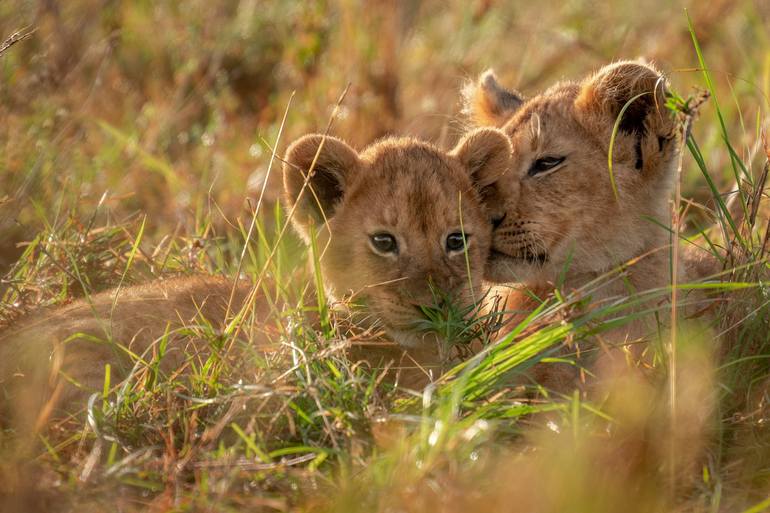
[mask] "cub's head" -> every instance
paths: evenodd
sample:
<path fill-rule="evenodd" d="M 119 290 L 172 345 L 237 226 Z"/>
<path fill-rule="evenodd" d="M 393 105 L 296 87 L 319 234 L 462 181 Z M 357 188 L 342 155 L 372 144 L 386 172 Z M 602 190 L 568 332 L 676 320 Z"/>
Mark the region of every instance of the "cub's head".
<path fill-rule="evenodd" d="M 666 242 L 667 234 L 655 221 L 666 223 L 669 197 L 677 151 L 677 124 L 665 106 L 667 91 L 662 75 L 649 65 L 637 62 L 619 62 L 603 68 L 580 83 L 558 84 L 544 93 L 528 100 L 500 86 L 491 72 L 487 72 L 466 95 L 468 108 L 477 123 L 502 127 L 511 140 L 513 152 L 512 168 L 507 179 L 515 182 L 509 189 L 509 195 L 490 207 L 497 214 L 487 278 L 492 281 L 511 281 L 538 282 L 554 280 L 567 264 L 571 276 L 601 272 Z M 607 156 L 612 162 L 611 175 Z"/>
<path fill-rule="evenodd" d="M 364 304 L 370 314 L 379 320 L 392 338 L 404 346 L 417 346 L 437 337 L 417 329 L 427 321 L 422 309 L 450 299 L 459 308 L 471 307 L 484 296 L 481 287 L 491 239 L 491 225 L 481 197 L 495 194 L 497 181 L 510 167 L 510 143 L 503 133 L 494 129 L 480 129 L 468 135 L 450 152 L 443 152 L 428 144 L 411 139 L 388 139 L 373 145 L 359 153 L 338 138 L 310 134 L 295 142 L 287 151 L 283 175 L 286 204 L 295 227 L 307 243 L 314 232 L 322 255 L 321 268 L 329 294 L 335 298 L 351 295 Z"/>

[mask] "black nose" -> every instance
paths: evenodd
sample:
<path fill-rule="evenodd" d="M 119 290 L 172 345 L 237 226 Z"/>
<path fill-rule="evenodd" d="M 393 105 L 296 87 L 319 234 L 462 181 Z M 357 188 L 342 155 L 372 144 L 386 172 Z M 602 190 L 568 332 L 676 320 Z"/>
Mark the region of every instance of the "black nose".
<path fill-rule="evenodd" d="M 505 218 L 507 214 L 503 214 L 502 216 L 495 218 L 492 219 L 492 223 L 493 229 L 496 229 L 501 225 Z"/>

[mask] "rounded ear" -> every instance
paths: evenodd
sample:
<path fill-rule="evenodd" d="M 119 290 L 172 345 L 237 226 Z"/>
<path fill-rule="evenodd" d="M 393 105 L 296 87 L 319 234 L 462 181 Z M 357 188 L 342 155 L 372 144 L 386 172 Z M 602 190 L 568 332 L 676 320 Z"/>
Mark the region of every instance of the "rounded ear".
<path fill-rule="evenodd" d="M 512 147 L 509 138 L 501 130 L 489 128 L 480 128 L 466 135 L 449 154 L 458 159 L 470 176 L 475 188 L 479 193 L 483 203 L 492 223 L 494 223 L 505 215 L 506 205 L 517 189 L 515 179 L 501 180 L 511 167 L 512 153 Z"/>
<path fill-rule="evenodd" d="M 499 127 L 503 126 L 525 101 L 518 92 L 506 89 L 499 84 L 493 70 L 490 69 L 481 74 L 479 78 L 475 83 L 469 82 L 462 91 L 463 101 L 463 112 L 479 125 L 494 126 Z"/>
<path fill-rule="evenodd" d="M 333 216 L 336 208 L 343 198 L 345 190 L 352 175 L 361 164 L 357 152 L 343 141 L 334 137 L 317 134 L 302 137 L 293 143 L 286 152 L 283 169 L 283 182 L 286 205 L 289 209 L 296 208 L 291 221 L 300 234 L 308 241 L 309 235 L 309 227 L 310 223 L 321 224 Z"/>
<path fill-rule="evenodd" d="M 640 61 L 623 61 L 606 66 L 584 81 L 575 102 L 576 114 L 588 131 L 597 134 L 609 145 L 616 122 L 618 127 L 613 148 L 613 159 L 631 165 L 643 175 L 652 177 L 669 176 L 671 172 L 670 159 L 677 152 L 678 124 L 675 116 L 666 106 L 668 91 L 665 78 L 652 66 Z"/>
<path fill-rule="evenodd" d="M 575 103 L 576 109 L 590 121 L 606 122 L 606 118 L 612 118 L 613 122 L 625 107 L 618 129 L 628 134 L 647 135 L 650 131 L 660 135 L 673 129 L 675 123 L 665 106 L 668 92 L 666 81 L 662 74 L 650 65 L 640 61 L 622 61 L 601 68 L 598 72 L 584 81 Z"/>
<path fill-rule="evenodd" d="M 471 177 L 475 185 L 479 188 L 490 186 L 499 180 L 509 170 L 512 154 L 512 147 L 509 139 L 501 130 L 490 128 L 480 128 L 469 133 L 457 144 L 450 154 L 458 159 Z"/>

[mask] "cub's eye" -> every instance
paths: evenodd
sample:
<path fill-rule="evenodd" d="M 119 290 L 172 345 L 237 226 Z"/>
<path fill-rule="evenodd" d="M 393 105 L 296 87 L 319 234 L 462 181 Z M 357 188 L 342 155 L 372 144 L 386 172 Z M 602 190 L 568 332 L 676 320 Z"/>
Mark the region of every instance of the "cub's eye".
<path fill-rule="evenodd" d="M 528 176 L 534 176 L 543 172 L 548 171 L 554 168 L 560 164 L 565 160 L 565 157 L 559 157 L 547 156 L 536 160 L 532 165 L 528 172 Z"/>
<path fill-rule="evenodd" d="M 384 232 L 379 232 L 370 236 L 370 242 L 375 251 L 382 254 L 398 254 L 398 245 L 395 237 L 391 234 Z"/>
<path fill-rule="evenodd" d="M 446 241 L 446 251 L 451 252 L 461 251 L 465 249 L 467 241 L 470 237 L 470 234 L 464 234 L 461 232 L 456 232 L 448 235 Z"/>

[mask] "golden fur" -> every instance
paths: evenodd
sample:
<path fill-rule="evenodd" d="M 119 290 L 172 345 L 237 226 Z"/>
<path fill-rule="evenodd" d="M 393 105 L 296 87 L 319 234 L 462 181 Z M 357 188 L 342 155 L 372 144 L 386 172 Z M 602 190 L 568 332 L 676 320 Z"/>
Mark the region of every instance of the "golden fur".
<path fill-rule="evenodd" d="M 511 139 L 513 156 L 506 192 L 487 206 L 495 216 L 492 247 L 485 277 L 490 282 L 506 283 L 517 282 L 542 296 L 560 285 L 566 292 L 582 288 L 595 302 L 620 298 L 639 292 L 660 289 L 662 293 L 634 309 L 654 308 L 669 297 L 665 289 L 671 284 L 673 255 L 670 232 L 671 200 L 681 144 L 681 124 L 665 106 L 668 91 L 666 80 L 654 67 L 642 62 L 623 61 L 608 65 L 579 82 L 563 82 L 528 100 L 498 84 L 491 70 L 483 74 L 476 85 L 465 89 L 467 110 L 478 124 L 500 127 Z M 719 262 L 710 253 L 690 245 L 681 245 L 677 265 L 679 283 L 702 279 L 719 271 Z M 643 317 L 602 335 L 609 344 L 623 344 L 636 358 L 649 356 L 645 344 L 635 344 L 658 328 L 654 316 Z M 634 374 L 644 366 L 628 365 L 627 352 L 601 350 L 591 368 L 601 376 Z M 569 366 L 551 366 L 533 369 L 534 378 L 549 388 L 566 391 L 576 386 L 577 372 Z M 515 312 L 534 306 L 525 293 L 509 286 L 498 293 L 505 297 L 505 310 Z M 704 309 L 703 293 L 680 294 L 678 303 L 691 304 L 682 310 L 692 314 Z M 618 269 L 624 270 L 608 280 L 598 279 Z M 612 178 L 608 162 L 611 141 Z M 514 323 L 519 319 L 513 313 L 507 322 Z"/>
<path fill-rule="evenodd" d="M 552 286 L 560 276 L 566 289 L 577 288 L 611 270 L 643 256 L 627 268 L 628 281 L 616 280 L 614 285 L 603 290 L 600 295 L 626 294 L 632 288 L 640 291 L 670 284 L 670 234 L 663 226 L 669 226 L 670 201 L 680 145 L 679 123 L 665 106 L 667 87 L 664 77 L 653 67 L 641 62 L 623 61 L 606 66 L 579 83 L 568 82 L 557 84 L 543 93 L 527 100 L 499 85 L 491 71 L 484 73 L 476 85 L 465 92 L 468 109 L 477 123 L 498 126 L 510 137 L 514 153 L 513 164 L 507 179 L 511 181 L 509 195 L 492 206 L 498 213 L 486 278 L 495 282 L 521 282 L 535 286 Z M 688 254 L 687 264 L 714 272 L 713 266 L 704 266 L 697 255 Z M 612 151 L 612 182 L 607 161 L 616 121 L 624 108 L 614 139 Z M 564 159 L 551 169 L 541 170 L 550 157 L 552 163 Z"/>
<path fill-rule="evenodd" d="M 325 284 L 332 299 L 353 296 L 394 340 L 405 346 L 434 347 L 439 336 L 419 330 L 417 324 L 426 320 L 419 306 L 435 304 L 437 292 L 466 305 L 482 299 L 482 277 L 490 243 L 489 213 L 483 208 L 480 189 L 487 188 L 509 167 L 510 142 L 499 130 L 479 129 L 466 137 L 449 153 L 413 139 L 386 139 L 359 153 L 337 138 L 314 135 L 303 137 L 288 148 L 283 172 L 286 206 L 301 237 L 309 243 L 311 231 L 316 234 Z M 169 333 L 163 369 L 184 372 L 179 366 L 193 355 L 210 351 L 209 345 L 189 335 L 189 330 L 203 323 L 221 330 L 241 307 L 251 291 L 250 283 L 206 276 L 157 281 L 144 285 L 102 292 L 68 306 L 36 313 L 0 335 L 0 387 L 16 411 L 8 413 L 24 425 L 40 424 L 54 406 L 79 398 L 102 387 L 106 363 L 112 366 L 112 384 L 126 377 L 136 359 L 129 352 L 148 361 L 160 350 L 160 341 Z M 267 304 L 257 299 L 243 338 L 250 347 L 261 350 L 268 339 L 260 331 L 275 323 Z M 379 254 L 372 245 L 371 235 L 381 232 L 391 233 L 399 244 L 397 254 Z M 446 244 L 448 233 L 463 232 L 468 238 L 467 251 L 448 251 Z"/>
<path fill-rule="evenodd" d="M 359 154 L 337 139 L 328 137 L 315 164 L 313 183 L 315 196 L 305 192 L 297 201 L 304 182 L 303 173 L 286 173 L 284 182 L 288 207 L 297 209 L 295 216 L 300 233 L 307 241 L 310 225 L 321 226 L 325 215 L 329 222 L 317 234 L 319 248 L 327 248 L 321 267 L 333 299 L 349 294 L 365 303 L 368 311 L 381 320 L 388 334 L 404 346 L 425 345 L 424 336 L 413 331 L 415 320 L 424 319 L 417 306 L 435 304 L 437 291 L 454 299 L 461 307 L 470 305 L 483 295 L 482 280 L 490 242 L 489 219 L 480 194 L 500 177 L 510 164 L 510 146 L 501 132 L 488 130 L 471 133 L 447 156 L 428 145 L 407 139 L 389 140 L 376 144 Z M 288 160 L 300 169 L 310 169 L 322 136 L 309 136 L 290 147 Z M 398 254 L 382 255 L 372 249 L 370 236 L 380 232 L 393 234 L 398 242 Z M 467 252 L 447 252 L 445 244 L 448 235 L 462 230 L 469 236 Z M 319 210 L 316 198 L 325 206 Z"/>

